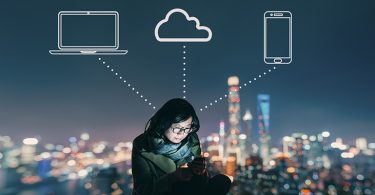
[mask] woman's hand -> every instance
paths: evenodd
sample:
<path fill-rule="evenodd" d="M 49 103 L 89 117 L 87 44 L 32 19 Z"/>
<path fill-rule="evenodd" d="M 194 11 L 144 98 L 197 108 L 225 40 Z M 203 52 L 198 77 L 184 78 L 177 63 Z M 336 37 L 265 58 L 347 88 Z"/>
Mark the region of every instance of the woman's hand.
<path fill-rule="evenodd" d="M 191 179 L 193 175 L 193 174 L 189 168 L 185 166 L 182 166 L 178 168 L 177 167 L 176 171 L 173 172 L 169 175 L 171 180 L 173 181 L 171 182 L 183 181 L 187 181 Z"/>
<path fill-rule="evenodd" d="M 203 175 L 208 172 L 206 170 L 207 166 L 207 162 L 205 158 L 203 157 L 197 157 L 199 158 L 195 158 L 192 162 L 191 161 L 188 165 L 191 170 L 194 173 L 192 174 L 199 175 Z"/>

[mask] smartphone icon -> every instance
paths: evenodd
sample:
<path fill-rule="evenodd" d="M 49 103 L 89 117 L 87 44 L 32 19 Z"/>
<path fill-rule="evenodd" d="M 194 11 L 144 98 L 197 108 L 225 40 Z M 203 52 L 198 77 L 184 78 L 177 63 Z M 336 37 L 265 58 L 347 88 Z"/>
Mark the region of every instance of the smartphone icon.
<path fill-rule="evenodd" d="M 291 12 L 287 11 L 268 11 L 264 13 L 264 62 L 267 64 L 290 64 L 292 61 L 292 16 Z"/>

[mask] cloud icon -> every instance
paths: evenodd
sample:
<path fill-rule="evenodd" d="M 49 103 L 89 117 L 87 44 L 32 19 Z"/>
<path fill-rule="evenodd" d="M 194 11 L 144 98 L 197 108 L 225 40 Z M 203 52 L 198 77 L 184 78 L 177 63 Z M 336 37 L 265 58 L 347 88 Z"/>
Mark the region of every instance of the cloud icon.
<path fill-rule="evenodd" d="M 160 42 L 206 42 L 210 41 L 212 37 L 212 33 L 211 29 L 205 26 L 200 26 L 200 23 L 198 19 L 194 17 L 190 17 L 188 13 L 184 10 L 179 8 L 176 8 L 169 11 L 164 19 L 159 22 L 158 23 L 155 28 L 155 31 L 154 31 L 156 39 Z M 195 22 L 195 26 L 198 31 L 202 30 L 206 31 L 208 35 L 207 37 L 199 38 L 173 38 L 161 38 L 159 35 L 159 28 L 164 24 L 168 22 L 171 15 L 176 13 L 180 13 L 184 15 L 187 21 L 193 21 Z"/>

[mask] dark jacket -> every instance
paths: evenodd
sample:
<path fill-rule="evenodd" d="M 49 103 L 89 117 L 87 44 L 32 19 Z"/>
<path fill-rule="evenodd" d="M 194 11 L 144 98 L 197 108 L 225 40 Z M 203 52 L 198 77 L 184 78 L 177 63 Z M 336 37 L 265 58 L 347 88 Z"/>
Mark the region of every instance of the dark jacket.
<path fill-rule="evenodd" d="M 167 194 L 170 189 L 168 178 L 168 173 L 175 172 L 176 168 L 188 162 L 180 162 L 177 164 L 171 159 L 165 156 L 151 152 L 151 149 L 148 143 L 147 138 L 145 134 L 141 134 L 141 135 L 134 139 L 133 143 L 132 156 L 132 169 L 134 184 L 133 195 L 160 195 Z M 201 150 L 199 141 L 197 133 L 193 133 L 187 137 L 191 151 L 195 157 L 200 156 Z"/>

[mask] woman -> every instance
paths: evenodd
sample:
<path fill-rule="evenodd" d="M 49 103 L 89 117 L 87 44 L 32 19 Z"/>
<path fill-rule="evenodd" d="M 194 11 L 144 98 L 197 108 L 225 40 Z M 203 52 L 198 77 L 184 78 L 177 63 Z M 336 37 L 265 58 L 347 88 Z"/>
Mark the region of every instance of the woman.
<path fill-rule="evenodd" d="M 201 150 L 197 132 L 200 126 L 198 118 L 192 105 L 184 99 L 177 98 L 170 100 L 159 109 L 146 124 L 145 132 L 137 137 L 133 142 L 132 159 L 132 168 L 134 183 L 133 195 L 153 195 L 176 194 L 212 194 L 219 195 L 228 193 L 231 182 L 228 177 L 220 174 L 210 178 L 206 169 L 207 163 L 205 159 L 201 157 Z"/>

